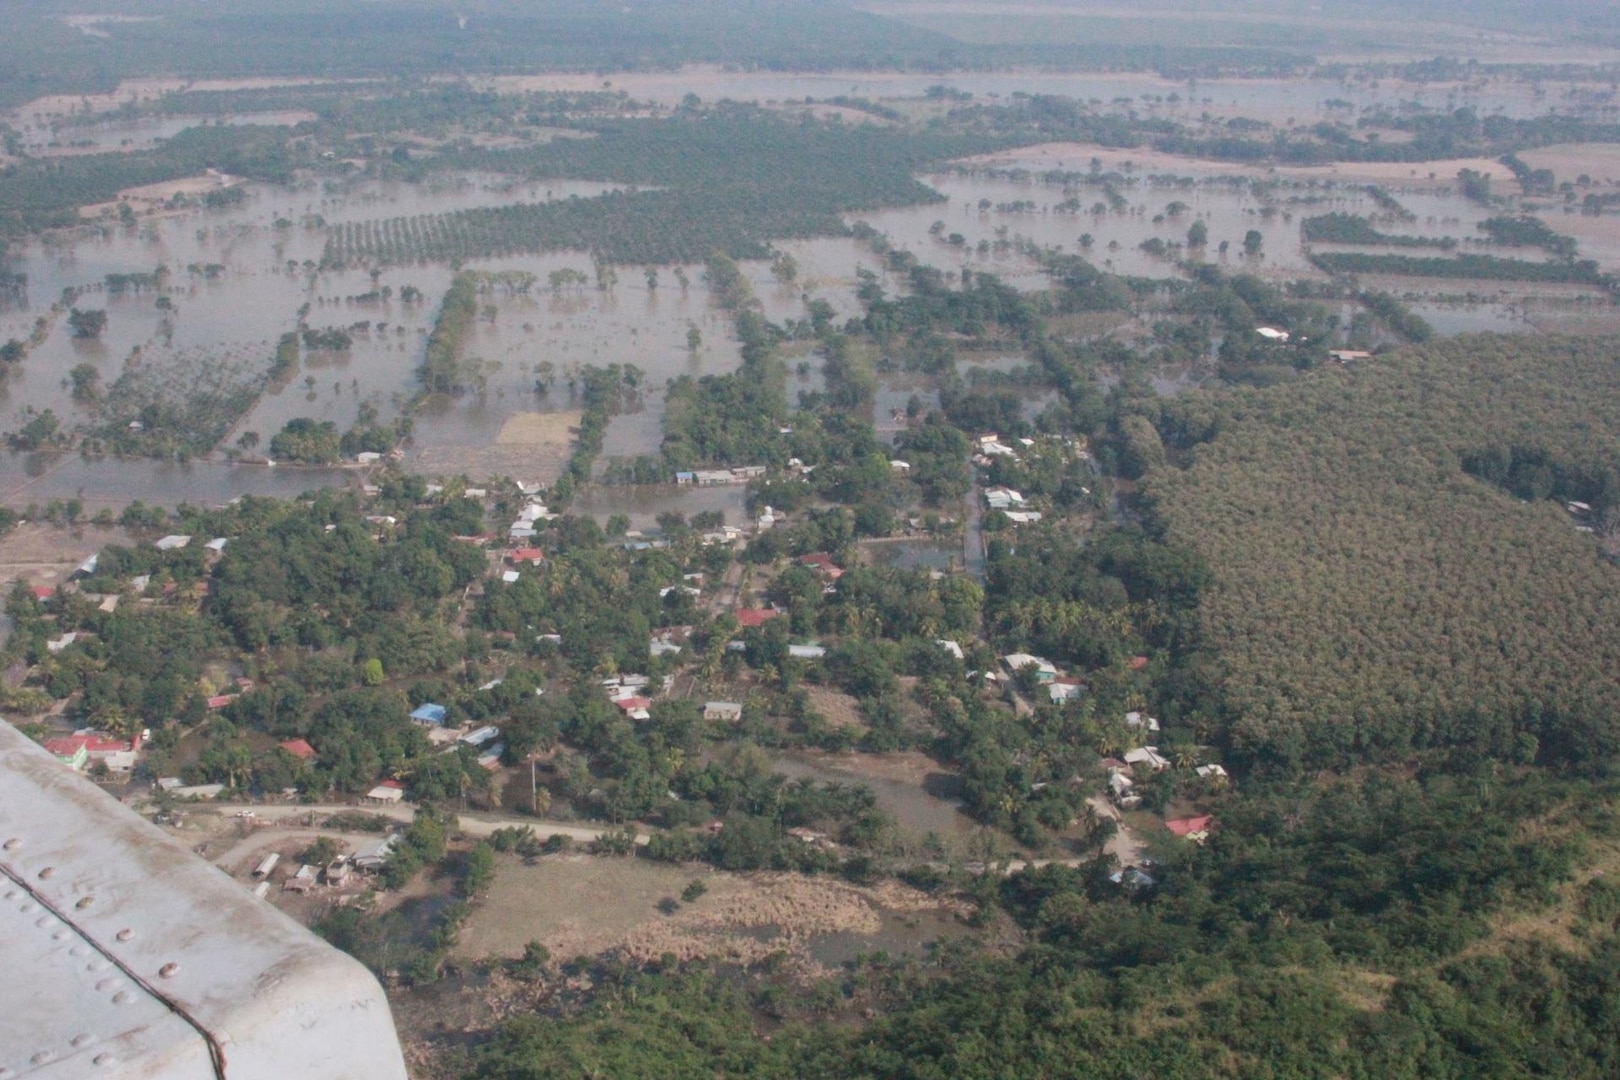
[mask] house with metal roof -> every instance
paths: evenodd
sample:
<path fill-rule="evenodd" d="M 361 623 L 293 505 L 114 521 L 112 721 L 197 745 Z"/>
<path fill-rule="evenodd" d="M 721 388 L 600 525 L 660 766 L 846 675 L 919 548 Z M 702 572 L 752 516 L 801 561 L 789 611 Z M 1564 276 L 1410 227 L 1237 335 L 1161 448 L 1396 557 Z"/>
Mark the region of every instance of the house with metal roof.
<path fill-rule="evenodd" d="M 422 704 L 410 713 L 410 719 L 419 725 L 436 727 L 443 726 L 447 717 L 447 707 L 432 702 Z"/>

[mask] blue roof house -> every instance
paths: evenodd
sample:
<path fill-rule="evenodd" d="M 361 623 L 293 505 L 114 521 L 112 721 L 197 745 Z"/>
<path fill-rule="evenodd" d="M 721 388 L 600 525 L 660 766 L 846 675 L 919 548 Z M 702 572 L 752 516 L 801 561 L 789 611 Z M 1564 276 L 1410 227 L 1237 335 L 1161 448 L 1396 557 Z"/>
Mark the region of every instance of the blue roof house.
<path fill-rule="evenodd" d="M 410 717 L 415 723 L 425 726 L 443 726 L 447 716 L 447 710 L 445 706 L 432 703 L 425 703 L 411 712 Z"/>

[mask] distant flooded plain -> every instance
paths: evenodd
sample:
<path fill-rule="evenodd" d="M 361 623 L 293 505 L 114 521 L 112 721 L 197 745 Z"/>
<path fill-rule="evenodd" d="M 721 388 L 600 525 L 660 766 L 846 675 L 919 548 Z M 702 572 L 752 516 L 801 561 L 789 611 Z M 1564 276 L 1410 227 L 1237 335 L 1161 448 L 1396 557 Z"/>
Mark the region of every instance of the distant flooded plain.
<path fill-rule="evenodd" d="M 0 396 L 0 431 L 16 431 L 34 414 L 51 409 L 68 428 L 97 422 L 98 403 L 74 392 L 70 371 L 92 367 L 104 389 L 129 372 L 161 385 L 199 364 L 266 372 L 280 336 L 299 326 L 346 331 L 353 343 L 345 351 L 303 349 L 295 372 L 265 386 L 209 459 L 183 465 L 45 454 L 0 454 L 0 497 L 11 504 L 77 496 L 89 503 L 219 501 L 245 492 L 290 493 L 327 483 L 359 482 L 355 470 L 275 469 L 223 461 L 223 451 L 248 436 L 261 447 L 292 418 L 307 417 L 346 429 L 365 409 L 385 422 L 415 407 L 407 464 L 427 472 L 549 481 L 566 453 L 530 453 L 508 437 L 515 419 L 577 412 L 577 375 L 587 365 L 627 364 L 640 370 L 639 391 L 606 431 L 601 461 L 656 452 L 663 436 L 664 387 L 672 377 L 725 374 L 741 363 L 729 316 L 713 303 L 699 267 L 616 267 L 604 278 L 584 251 L 477 260 L 466 269 L 532 274 L 528 288 L 490 291 L 464 356 L 472 390 L 416 405 L 418 367 L 453 269 L 443 264 L 321 269 L 328 225 L 554 199 L 591 198 L 616 189 L 608 185 L 469 174 L 413 185 L 397 182 L 307 182 L 288 188 L 243 184 L 243 199 L 218 210 L 149 193 L 130 225 L 108 208 L 78 231 L 31 241 L 0 263 L 1 269 L 28 277 L 24 294 L 0 301 L 0 338 L 37 341 Z M 1386 188 L 1409 215 L 1391 218 L 1361 184 L 1223 174 L 1208 162 L 1180 171 L 1138 170 L 1111 158 L 1106 171 L 1078 153 L 1055 173 L 965 164 L 919 177 L 942 196 L 938 202 L 850 216 L 949 276 L 992 273 L 1022 290 L 1048 287 L 1036 251 L 1079 254 L 1105 270 L 1147 278 L 1176 278 L 1186 258 L 1277 279 L 1318 276 L 1300 232 L 1304 217 L 1335 212 L 1365 215 L 1389 234 L 1454 237 L 1461 250 L 1491 252 L 1477 224 L 1492 212 L 1433 179 Z M 797 274 L 783 281 L 764 260 L 743 267 L 767 316 L 778 322 L 804 318 L 809 300 L 827 301 L 841 320 L 858 316 L 858 273 L 875 270 L 889 294 L 907 291 L 869 246 L 848 236 L 778 243 L 796 262 Z M 1498 286 L 1472 295 L 1466 283 L 1394 282 L 1442 333 L 1550 328 L 1591 314 L 1590 296 L 1518 301 Z M 879 427 L 915 395 L 933 401 L 932 388 L 896 377 L 879 389 Z M 579 508 L 605 516 L 663 502 L 642 491 L 639 503 L 609 490 L 585 495 Z M 98 339 L 77 339 L 67 327 L 69 306 L 106 310 L 107 326 Z M 789 396 L 819 388 L 819 363 L 811 356 L 790 377 Z M 160 284 L 119 289 L 109 275 L 149 274 L 163 268 Z M 978 367 L 992 373 L 1021 365 L 1022 357 L 988 358 Z M 1188 246 L 1195 225 L 1208 237 L 1201 249 Z M 740 496 L 724 505 L 730 518 L 743 514 Z M 1262 238 L 1258 252 L 1244 251 L 1251 230 Z M 761 76 L 754 89 L 767 94 L 776 84 Z M 1534 259 L 1539 253 L 1515 248 L 1502 254 Z M 110 124 L 102 137 L 131 138 Z"/>

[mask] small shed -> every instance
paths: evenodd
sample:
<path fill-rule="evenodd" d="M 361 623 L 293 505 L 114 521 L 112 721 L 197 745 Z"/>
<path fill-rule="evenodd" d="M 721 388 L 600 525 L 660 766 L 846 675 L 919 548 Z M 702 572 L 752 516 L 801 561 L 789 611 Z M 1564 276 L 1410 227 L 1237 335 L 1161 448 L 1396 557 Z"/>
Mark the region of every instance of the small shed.
<path fill-rule="evenodd" d="M 501 730 L 497 725 L 485 725 L 463 735 L 459 738 L 459 742 L 474 747 L 482 746 L 483 744 L 499 737 Z"/>
<path fill-rule="evenodd" d="M 348 862 L 354 869 L 365 871 L 380 870 L 391 854 L 398 839 L 397 834 L 362 845 Z"/>
<path fill-rule="evenodd" d="M 705 703 L 703 711 L 704 720 L 730 722 L 737 722 L 742 719 L 743 707 L 740 703 L 721 701 L 710 701 Z"/>

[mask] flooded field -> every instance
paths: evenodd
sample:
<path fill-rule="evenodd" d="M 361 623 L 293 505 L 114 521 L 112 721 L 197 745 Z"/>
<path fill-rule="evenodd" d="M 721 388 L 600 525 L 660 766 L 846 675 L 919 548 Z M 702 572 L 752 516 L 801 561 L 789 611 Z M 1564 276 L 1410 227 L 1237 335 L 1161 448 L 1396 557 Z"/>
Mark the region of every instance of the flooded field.
<path fill-rule="evenodd" d="M 655 528 L 657 516 L 667 512 L 676 512 L 689 516 L 707 511 L 717 511 L 723 514 L 727 524 L 742 526 L 752 521 L 746 509 L 747 490 L 742 485 L 694 488 L 669 485 L 645 486 L 592 486 L 585 487 L 577 496 L 569 509 L 573 513 L 591 517 L 601 524 L 614 515 L 626 515 L 632 529 L 647 531 Z"/>
<path fill-rule="evenodd" d="M 960 778 L 946 772 L 923 755 L 915 753 L 875 754 L 834 754 L 797 752 L 774 755 L 772 770 L 792 779 L 809 779 L 824 783 L 861 784 L 870 788 L 876 797 L 878 808 L 892 816 L 903 828 L 919 833 L 936 833 L 942 836 L 966 838 L 979 827 L 960 810 L 960 803 L 954 796 Z"/>
<path fill-rule="evenodd" d="M 547 483 L 566 461 L 582 368 L 618 363 L 637 369 L 637 388 L 606 429 L 597 475 L 615 459 L 656 453 L 663 437 L 664 388 L 672 377 L 729 373 L 741 363 L 729 316 L 714 305 L 699 266 L 598 268 L 584 251 L 485 259 L 467 267 L 525 282 L 489 289 L 463 359 L 469 392 L 418 402 L 418 365 L 454 269 L 441 263 L 343 269 L 321 268 L 329 227 L 542 200 L 595 197 L 618 189 L 601 183 L 530 180 L 475 172 L 422 183 L 310 181 L 282 189 L 212 175 L 140 190 L 131 223 L 113 205 L 93 210 L 84 229 L 19 246 L 0 268 L 28 276 L 24 296 L 0 301 L 0 338 L 37 342 L 0 395 L 0 431 L 13 431 L 48 409 L 69 429 L 91 430 L 109 422 L 107 400 L 75 383 L 178 394 L 204 370 L 252 393 L 207 460 L 189 466 L 31 454 L 0 458 L 0 497 L 10 501 L 80 496 L 90 502 L 216 500 L 247 492 L 286 493 L 355 477 L 344 470 L 281 471 L 224 462 L 227 450 L 264 446 L 289 421 L 303 416 L 347 429 L 364 413 L 385 422 L 413 409 L 407 464 L 426 473 L 516 476 Z M 852 215 L 951 278 L 989 272 L 1025 291 L 1048 287 L 1035 252 L 1079 253 L 1103 269 L 1144 278 L 1179 278 L 1183 259 L 1279 279 L 1319 277 L 1300 229 L 1305 217 L 1338 212 L 1365 216 L 1390 235 L 1452 238 L 1460 251 L 1542 260 L 1539 249 L 1490 247 L 1477 226 L 1494 212 L 1458 192 L 1454 170 L 1467 163 L 1492 173 L 1503 195 L 1517 189 L 1498 162 L 1266 169 L 1055 143 L 979 158 L 919 177 L 942 196 L 937 203 Z M 1612 108 L 1603 95 L 1483 79 L 1467 85 L 1246 80 L 1175 83 L 1144 77 L 983 74 L 950 81 L 975 96 L 1052 92 L 1171 116 L 1225 107 L 1312 122 L 1350 96 L 1362 107 L 1487 108 L 1513 115 Z M 1591 326 L 1602 316 L 1592 291 L 1394 278 L 1370 283 L 1404 294 L 1442 333 Z M 803 320 L 810 300 L 830 303 L 838 320 L 859 316 L 858 273 L 873 270 L 891 296 L 907 288 L 862 241 L 835 237 L 781 242 L 792 272 L 756 260 L 742 268 L 769 319 Z M 887 98 L 920 94 L 937 80 L 916 76 L 774 75 L 689 71 L 611 80 L 633 96 L 672 102 L 689 91 L 763 102 L 842 94 Z M 718 509 L 741 521 L 743 493 L 587 490 L 579 508 L 602 518 L 624 512 L 641 528 L 666 509 Z M 69 133 L 120 147 L 175 134 L 189 118 L 70 125 L 41 105 L 23 118 L 26 146 L 60 142 Z M 1608 269 L 1620 268 L 1620 221 L 1549 210 L 1542 216 Z M 879 433 L 892 438 L 908 405 L 937 406 L 935 382 L 894 372 L 883 377 L 873 409 Z M 273 382 L 265 378 L 280 336 L 300 326 L 348 335 L 348 348 L 301 348 L 295 369 Z M 1024 357 L 988 354 L 959 364 L 967 381 L 1018 379 Z M 788 348 L 790 398 L 823 386 L 815 350 Z M 108 322 L 98 338 L 76 338 L 66 326 L 69 307 L 105 310 Z M 1376 179 L 1407 213 L 1393 217 L 1365 188 Z M 581 89 L 579 78 L 522 79 L 529 89 Z M 1579 147 L 1545 152 L 1559 169 L 1584 164 Z M 249 114 L 225 122 L 292 123 L 294 114 Z M 1591 183 L 1607 183 L 1613 160 L 1595 155 Z M 222 209 L 200 204 L 212 190 L 240 192 Z M 1024 414 L 1032 419 L 1051 397 L 1029 393 Z M 1193 383 L 1172 374 L 1159 379 L 1168 394 Z M 1383 249 L 1316 244 L 1317 252 Z M 1260 235 L 1259 251 L 1244 251 L 1250 231 Z"/>
<path fill-rule="evenodd" d="M 865 544 L 863 548 L 866 557 L 873 563 L 905 570 L 930 570 L 949 571 L 962 566 L 963 544 L 955 541 L 923 541 L 905 540 Z"/>
<path fill-rule="evenodd" d="M 64 123 L 41 119 L 18 128 L 22 136 L 19 148 L 31 156 L 51 156 L 76 153 L 136 152 L 149 149 L 189 128 L 206 125 L 244 125 L 289 126 L 316 119 L 315 114 L 302 111 L 273 111 L 229 116 L 219 118 L 179 115 L 97 123 Z"/>
<path fill-rule="evenodd" d="M 1351 98 L 1364 107 L 1453 109 L 1466 107 L 1513 116 L 1540 115 L 1556 104 L 1562 111 L 1599 113 L 1612 106 L 1616 95 L 1606 87 L 1548 81 L 1532 85 L 1510 78 L 1482 77 L 1465 82 L 1408 82 L 1398 79 L 1298 79 L 1248 78 L 1172 80 L 1149 74 L 1028 72 L 886 73 L 854 72 L 800 73 L 722 71 L 714 68 L 690 67 L 676 72 L 616 73 L 609 79 L 571 74 L 494 77 L 479 83 L 503 90 L 579 91 L 601 89 L 604 81 L 638 99 L 674 106 L 690 92 L 705 100 L 723 99 L 764 103 L 831 97 L 918 98 L 939 83 L 981 99 L 1007 98 L 1017 94 L 1048 94 L 1104 104 L 1126 99 L 1154 115 L 1188 120 L 1209 111 L 1222 115 L 1243 115 L 1285 124 L 1290 118 L 1303 125 L 1342 111 L 1329 103 Z"/>

